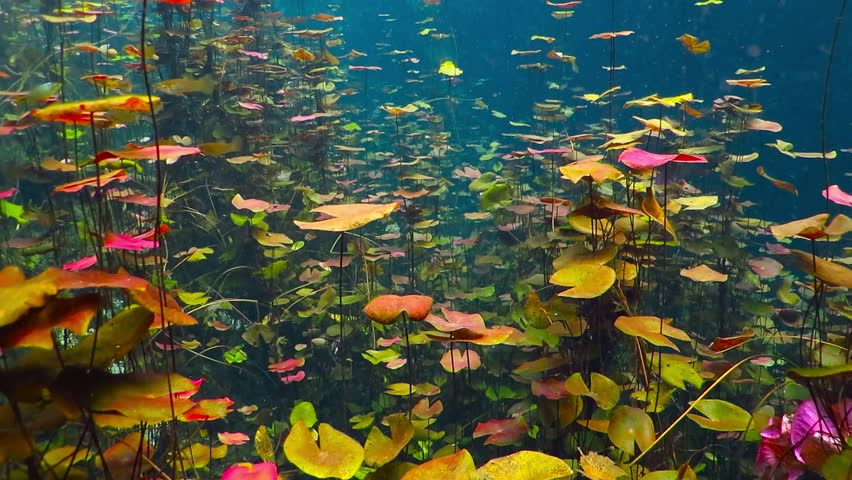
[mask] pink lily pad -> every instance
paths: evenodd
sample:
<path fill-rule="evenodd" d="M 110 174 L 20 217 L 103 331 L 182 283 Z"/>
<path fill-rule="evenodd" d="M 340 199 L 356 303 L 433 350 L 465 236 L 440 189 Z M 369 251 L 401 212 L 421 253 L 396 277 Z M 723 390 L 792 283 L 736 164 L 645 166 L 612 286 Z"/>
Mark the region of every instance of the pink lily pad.
<path fill-rule="evenodd" d="M 156 248 L 158 247 L 158 242 L 135 237 L 130 235 L 111 233 L 107 233 L 104 238 L 104 248 L 113 249 L 135 251 L 140 251 L 145 249 Z"/>
<path fill-rule="evenodd" d="M 654 154 L 634 147 L 630 147 L 623 151 L 618 157 L 618 161 L 633 169 L 646 169 L 658 167 L 670 162 L 693 163 L 707 163 L 706 157 L 700 155 L 680 154 Z"/>
<path fill-rule="evenodd" d="M 97 263 L 97 258 L 94 254 L 90 256 L 87 256 L 72 262 L 65 263 L 62 267 L 63 270 L 70 271 L 77 271 L 85 269 L 90 267 Z"/>
<path fill-rule="evenodd" d="M 840 189 L 839 185 L 831 185 L 826 189 L 822 191 L 822 195 L 829 200 L 840 205 L 848 206 L 852 206 L 852 194 L 847 193 Z"/>

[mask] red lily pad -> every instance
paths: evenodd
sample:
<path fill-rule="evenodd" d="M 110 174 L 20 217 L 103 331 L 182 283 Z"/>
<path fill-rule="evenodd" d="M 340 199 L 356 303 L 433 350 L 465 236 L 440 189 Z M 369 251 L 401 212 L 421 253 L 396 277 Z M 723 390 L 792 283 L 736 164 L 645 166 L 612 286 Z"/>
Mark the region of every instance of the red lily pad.
<path fill-rule="evenodd" d="M 525 436 L 529 430 L 527 423 L 523 415 L 508 419 L 496 419 L 485 422 L 478 423 L 472 435 L 473 439 L 487 436 L 484 445 L 492 445 L 505 446 L 517 442 Z"/>

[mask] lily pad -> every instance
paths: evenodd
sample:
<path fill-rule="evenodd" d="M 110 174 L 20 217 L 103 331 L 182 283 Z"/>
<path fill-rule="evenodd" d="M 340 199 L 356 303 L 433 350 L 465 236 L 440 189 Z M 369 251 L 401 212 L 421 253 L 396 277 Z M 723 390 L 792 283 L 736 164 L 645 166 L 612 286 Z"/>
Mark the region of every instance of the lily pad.
<path fill-rule="evenodd" d="M 345 480 L 353 477 L 360 467 L 364 459 L 364 450 L 358 442 L 327 424 L 323 423 L 319 424 L 319 445 L 303 421 L 299 420 L 292 428 L 284 442 L 283 449 L 287 459 L 303 472 L 315 478 L 337 478 Z"/>

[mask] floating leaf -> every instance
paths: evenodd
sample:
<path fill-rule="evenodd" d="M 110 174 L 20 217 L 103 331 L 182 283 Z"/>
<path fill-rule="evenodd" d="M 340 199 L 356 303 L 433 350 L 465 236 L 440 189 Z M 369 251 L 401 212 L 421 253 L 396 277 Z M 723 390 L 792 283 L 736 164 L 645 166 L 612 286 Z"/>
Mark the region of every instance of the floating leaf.
<path fill-rule="evenodd" d="M 303 472 L 316 478 L 328 478 L 332 477 L 346 480 L 354 476 L 360 467 L 364 459 L 364 450 L 359 443 L 325 423 L 319 424 L 318 445 L 303 421 L 299 420 L 292 428 L 284 442 L 283 449 L 287 459 Z"/>

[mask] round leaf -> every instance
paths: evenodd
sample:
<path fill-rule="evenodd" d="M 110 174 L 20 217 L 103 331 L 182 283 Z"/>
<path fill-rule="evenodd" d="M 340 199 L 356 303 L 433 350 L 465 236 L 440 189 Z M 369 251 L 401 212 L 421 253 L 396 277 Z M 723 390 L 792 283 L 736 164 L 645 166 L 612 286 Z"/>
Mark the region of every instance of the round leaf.
<path fill-rule="evenodd" d="M 364 451 L 359 443 L 325 423 L 319 425 L 319 446 L 303 421 L 298 420 L 284 441 L 283 449 L 287 459 L 303 472 L 316 478 L 333 478 L 348 479 L 353 477 L 360 467 L 364 458 Z"/>

